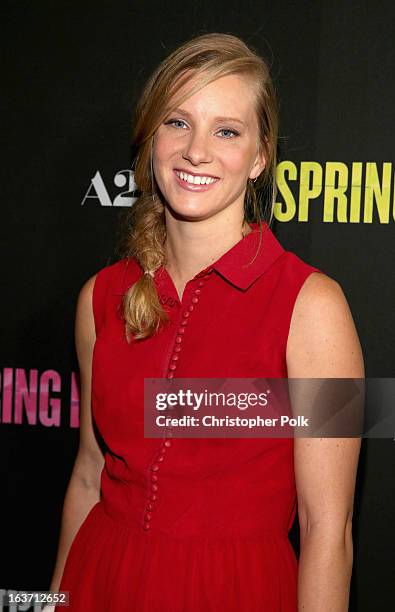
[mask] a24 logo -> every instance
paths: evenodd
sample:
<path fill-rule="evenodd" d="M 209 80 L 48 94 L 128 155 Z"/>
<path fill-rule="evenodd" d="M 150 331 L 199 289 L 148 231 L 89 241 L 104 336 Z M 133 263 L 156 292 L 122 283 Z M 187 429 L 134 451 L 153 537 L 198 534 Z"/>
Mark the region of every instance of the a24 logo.
<path fill-rule="evenodd" d="M 137 198 L 136 194 L 137 188 L 134 178 L 133 170 L 128 169 L 118 171 L 115 175 L 113 181 L 116 187 L 127 189 L 117 194 L 115 198 L 112 201 L 103 179 L 99 170 L 97 171 L 91 180 L 87 191 L 81 203 L 81 207 L 89 200 L 95 200 L 100 206 L 111 207 L 130 207 L 135 202 Z"/>

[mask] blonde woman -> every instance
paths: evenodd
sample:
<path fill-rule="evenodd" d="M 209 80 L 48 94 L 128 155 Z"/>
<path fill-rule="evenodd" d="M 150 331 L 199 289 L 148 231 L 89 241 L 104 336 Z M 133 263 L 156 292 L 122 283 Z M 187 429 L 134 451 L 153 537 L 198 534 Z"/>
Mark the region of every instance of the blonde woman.
<path fill-rule="evenodd" d="M 148 80 L 137 108 L 133 139 L 136 146 L 135 177 L 141 195 L 130 210 L 123 257 L 88 280 L 79 293 L 76 320 L 76 340 L 81 376 L 81 442 L 65 498 L 58 555 L 51 589 L 69 591 L 72 612 L 281 612 L 346 612 L 353 554 L 351 526 L 359 439 L 211 439 L 143 438 L 143 378 L 265 377 L 270 378 L 363 377 L 363 357 L 351 314 L 339 283 L 283 248 L 270 229 L 275 193 L 277 114 L 275 93 L 265 61 L 238 37 L 213 32 L 191 39 L 166 58 Z M 298 561 L 287 536 L 298 510 L 302 549 Z M 93 420 L 104 441 L 104 451 L 94 434 Z"/>

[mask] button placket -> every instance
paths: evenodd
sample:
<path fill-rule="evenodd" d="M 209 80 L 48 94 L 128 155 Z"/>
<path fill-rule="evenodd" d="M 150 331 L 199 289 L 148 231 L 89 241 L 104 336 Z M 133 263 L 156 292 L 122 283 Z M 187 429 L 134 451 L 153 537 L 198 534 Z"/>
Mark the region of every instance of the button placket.
<path fill-rule="evenodd" d="M 197 277 L 197 287 L 195 288 L 191 299 L 189 305 L 182 309 L 181 320 L 178 325 L 177 331 L 174 339 L 172 352 L 169 359 L 166 377 L 169 378 L 174 378 L 179 360 L 179 354 L 182 349 L 183 338 L 187 330 L 188 322 L 192 312 L 199 301 L 202 292 L 202 288 L 210 277 L 211 270 L 200 277 Z"/>
<path fill-rule="evenodd" d="M 160 464 L 163 462 L 165 454 L 170 445 L 168 440 L 164 440 L 161 444 L 160 448 L 157 452 L 149 468 L 149 489 L 148 498 L 146 502 L 144 510 L 142 527 L 145 532 L 149 531 L 151 527 L 152 514 L 155 510 L 155 508 L 158 498 L 158 488 L 159 490 L 158 482 L 159 478 L 158 473 L 160 469 Z"/>
<path fill-rule="evenodd" d="M 149 492 L 143 515 L 143 530 L 148 533 L 151 528 L 152 515 L 155 511 L 155 507 L 158 499 L 159 481 L 159 473 L 167 452 L 172 445 L 172 427 L 167 427 L 164 432 L 164 438 L 149 467 Z M 175 373 L 179 360 L 182 347 L 183 338 L 186 332 L 191 314 L 199 300 L 202 292 L 202 288 L 210 277 L 211 270 L 199 278 L 191 300 L 190 305 L 182 310 L 181 318 L 173 344 L 173 349 L 168 364 L 166 378 L 170 379 L 174 378 Z"/>

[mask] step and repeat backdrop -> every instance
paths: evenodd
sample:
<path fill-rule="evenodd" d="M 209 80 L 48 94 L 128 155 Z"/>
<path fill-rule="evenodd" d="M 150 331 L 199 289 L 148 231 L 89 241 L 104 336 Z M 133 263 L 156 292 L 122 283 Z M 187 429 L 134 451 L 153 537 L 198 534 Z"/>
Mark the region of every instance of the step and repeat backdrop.
<path fill-rule="evenodd" d="M 280 101 L 280 130 L 277 198 L 273 231 L 284 246 L 340 282 L 352 311 L 365 356 L 366 377 L 395 377 L 395 314 L 394 77 L 393 4 L 386 0 L 374 6 L 365 1 L 318 0 L 314 2 L 226 0 L 163 3 L 159 2 L 27 2 L 15 0 L 2 3 L 4 129 L 1 222 L 1 269 L 0 457 L 2 494 L 0 592 L 48 589 L 56 554 L 63 500 L 79 442 L 79 383 L 74 341 L 75 300 L 84 281 L 104 266 L 115 261 L 122 216 L 135 199 L 130 142 L 133 109 L 144 82 L 163 57 L 194 34 L 219 31 L 238 35 L 268 58 Z M 390 438 L 363 440 L 357 485 L 354 520 L 354 565 L 350 609 L 364 612 L 392 610 L 394 591 L 395 442 Z M 298 551 L 298 524 L 292 529 L 292 542 Z"/>

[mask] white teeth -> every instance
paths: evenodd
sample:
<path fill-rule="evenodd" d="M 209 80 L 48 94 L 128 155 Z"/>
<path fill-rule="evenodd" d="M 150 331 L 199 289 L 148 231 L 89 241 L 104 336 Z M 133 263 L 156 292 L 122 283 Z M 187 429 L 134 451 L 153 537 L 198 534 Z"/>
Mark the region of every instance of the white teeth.
<path fill-rule="evenodd" d="M 201 176 L 195 176 L 191 175 L 181 172 L 176 171 L 176 174 L 183 180 L 191 184 L 197 184 L 195 185 L 204 184 L 210 184 L 217 180 L 211 177 Z"/>

